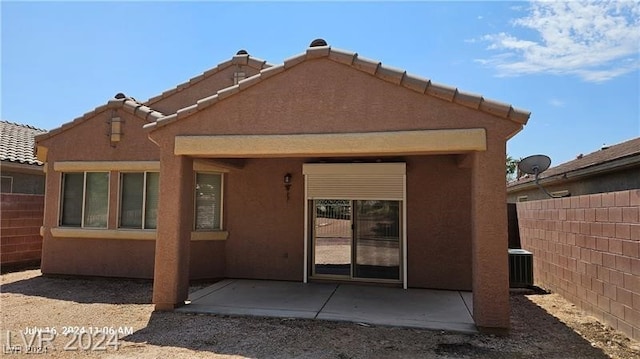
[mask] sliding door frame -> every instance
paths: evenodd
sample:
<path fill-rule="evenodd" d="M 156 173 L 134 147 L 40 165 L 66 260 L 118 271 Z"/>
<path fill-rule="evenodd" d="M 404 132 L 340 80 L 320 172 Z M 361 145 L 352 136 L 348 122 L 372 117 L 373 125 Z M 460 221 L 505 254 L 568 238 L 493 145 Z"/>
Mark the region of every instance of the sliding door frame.
<path fill-rule="evenodd" d="M 311 278 L 316 278 L 310 269 L 314 260 L 312 251 L 314 250 L 313 235 L 316 214 L 311 215 L 309 211 L 314 208 L 313 200 L 322 198 L 309 196 L 309 177 L 317 173 L 329 173 L 339 176 L 343 172 L 348 174 L 361 173 L 364 177 L 369 172 L 375 175 L 382 173 L 395 175 L 397 186 L 402 186 L 392 191 L 396 194 L 391 197 L 380 196 L 383 198 L 366 197 L 362 198 L 344 198 L 344 192 L 336 196 L 330 196 L 326 199 L 339 199 L 362 200 L 370 199 L 379 200 L 400 200 L 401 211 L 400 266 L 400 280 L 370 279 L 350 279 L 360 282 L 364 281 L 394 283 L 402 283 L 403 288 L 407 289 L 407 203 L 406 180 L 406 163 L 350 163 L 348 164 L 303 164 L 304 184 L 304 239 L 303 282 L 308 283 Z"/>

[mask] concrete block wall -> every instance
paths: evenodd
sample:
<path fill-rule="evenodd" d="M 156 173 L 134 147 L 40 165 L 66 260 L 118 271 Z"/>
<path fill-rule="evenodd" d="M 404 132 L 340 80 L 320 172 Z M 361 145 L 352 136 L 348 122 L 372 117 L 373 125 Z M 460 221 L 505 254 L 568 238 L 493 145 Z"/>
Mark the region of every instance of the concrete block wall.
<path fill-rule="evenodd" d="M 522 248 L 532 252 L 534 261 L 534 281 L 539 286 L 560 294 L 583 310 L 635 340 L 640 340 L 640 190 L 625 191 L 517 203 L 519 226 Z"/>
<path fill-rule="evenodd" d="M 16 194 L 10 194 L 2 193 L 0 199 L 0 265 L 4 268 L 30 264 L 39 264 L 41 256 L 42 242 L 42 238 L 40 234 L 40 228 L 43 223 L 44 199 L 44 195 Z"/>

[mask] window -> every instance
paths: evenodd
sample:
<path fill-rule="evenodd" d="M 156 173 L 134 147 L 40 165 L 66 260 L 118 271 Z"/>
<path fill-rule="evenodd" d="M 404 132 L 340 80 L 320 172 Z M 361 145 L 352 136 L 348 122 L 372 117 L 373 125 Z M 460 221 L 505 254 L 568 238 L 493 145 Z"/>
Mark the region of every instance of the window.
<path fill-rule="evenodd" d="M 109 172 L 82 172 L 78 173 L 63 173 L 61 214 L 60 225 L 65 226 L 97 228 L 106 228 L 108 216 L 109 178 Z"/>
<path fill-rule="evenodd" d="M 12 193 L 13 185 L 13 177 L 9 176 L 1 176 L 1 185 L 0 192 L 3 193 Z"/>
<path fill-rule="evenodd" d="M 195 196 L 195 230 L 221 230 L 222 183 L 222 175 L 213 173 L 196 173 Z"/>
<path fill-rule="evenodd" d="M 159 186 L 159 173 L 155 172 L 144 172 L 140 173 L 121 173 L 121 196 L 120 217 L 119 224 L 120 228 L 143 229 L 157 229 L 157 217 Z"/>

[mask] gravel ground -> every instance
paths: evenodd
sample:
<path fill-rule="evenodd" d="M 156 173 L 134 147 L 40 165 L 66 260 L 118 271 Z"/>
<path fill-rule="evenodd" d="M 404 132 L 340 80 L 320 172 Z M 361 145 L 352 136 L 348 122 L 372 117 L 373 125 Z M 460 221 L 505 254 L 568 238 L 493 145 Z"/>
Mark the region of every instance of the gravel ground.
<path fill-rule="evenodd" d="M 34 350 L 46 351 L 44 357 L 186 358 L 482 358 L 640 358 L 640 345 L 585 315 L 557 295 L 512 294 L 512 328 L 510 336 L 469 335 L 448 332 L 360 325 L 352 323 L 307 320 L 206 315 L 190 315 L 168 312 L 154 313 L 150 304 L 152 287 L 149 281 L 82 278 L 43 277 L 38 269 L 1 275 L 1 315 L 0 340 L 4 356 L 12 357 L 11 351 L 24 350 L 28 345 Z M 53 328 L 57 331 L 55 336 L 46 331 Z M 34 335 L 33 328 L 43 331 Z M 99 332 L 91 328 L 103 328 Z"/>

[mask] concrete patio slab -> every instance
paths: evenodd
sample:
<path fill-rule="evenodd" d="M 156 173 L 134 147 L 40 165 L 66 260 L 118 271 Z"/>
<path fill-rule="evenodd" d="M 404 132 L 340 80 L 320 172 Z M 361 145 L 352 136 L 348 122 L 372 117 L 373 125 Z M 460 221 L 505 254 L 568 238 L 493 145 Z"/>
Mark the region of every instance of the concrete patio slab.
<path fill-rule="evenodd" d="M 381 325 L 446 330 L 471 333 L 477 332 L 472 316 L 472 294 L 468 292 L 394 288 L 346 284 L 334 284 L 252 280 L 238 280 L 228 279 L 193 293 L 189 297 L 190 303 L 176 310 L 180 312 L 296 318 L 344 321 Z"/>
<path fill-rule="evenodd" d="M 455 291 L 413 289 L 401 290 L 403 289 L 350 285 L 340 285 L 333 296 L 318 315 L 318 319 L 358 322 L 381 325 L 448 330 L 466 332 L 476 332 L 473 319 L 460 293 Z"/>
<path fill-rule="evenodd" d="M 249 315 L 276 317 L 289 317 L 313 319 L 322 308 L 337 288 L 336 284 L 307 284 L 296 282 L 249 280 L 224 280 L 192 294 L 189 299 L 192 303 L 176 310 L 186 312 L 200 312 L 220 314 Z"/>

